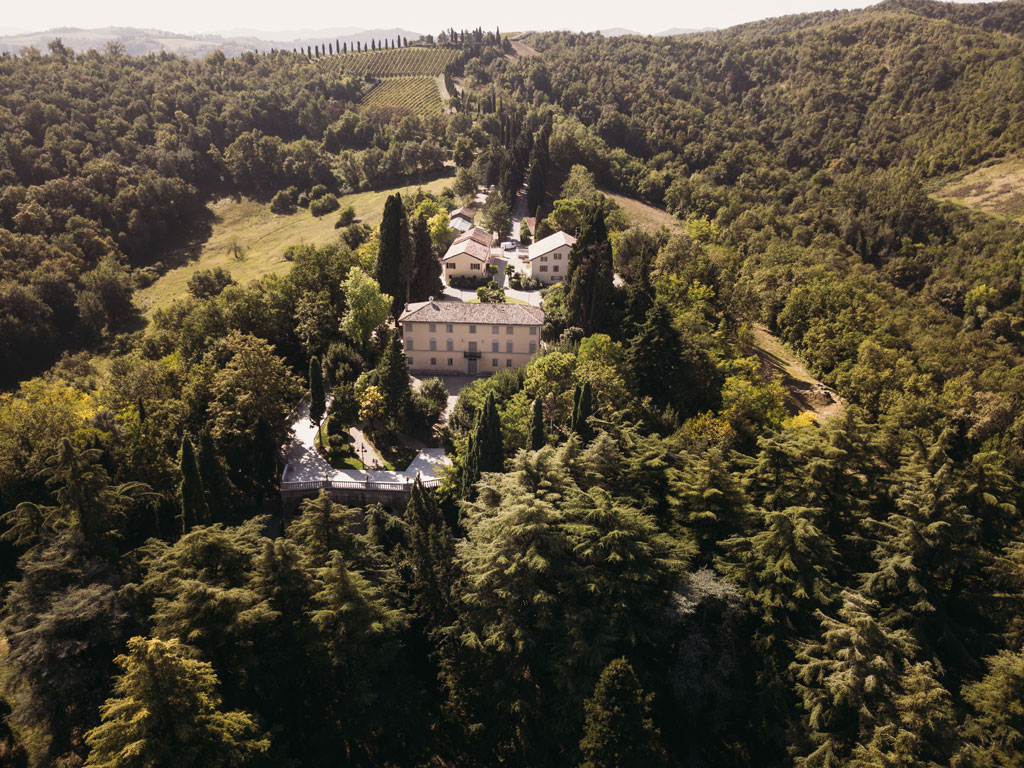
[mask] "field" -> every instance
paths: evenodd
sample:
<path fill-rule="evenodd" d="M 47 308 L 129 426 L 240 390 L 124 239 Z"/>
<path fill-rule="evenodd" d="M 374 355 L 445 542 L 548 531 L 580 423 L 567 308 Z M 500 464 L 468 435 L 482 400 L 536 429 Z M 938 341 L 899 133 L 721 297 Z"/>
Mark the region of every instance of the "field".
<path fill-rule="evenodd" d="M 681 229 L 684 223 L 666 211 L 631 198 L 620 195 L 601 189 L 601 193 L 615 201 L 623 210 L 633 224 L 653 229 L 664 226 L 671 230 Z"/>
<path fill-rule="evenodd" d="M 282 256 L 289 245 L 305 243 L 318 245 L 330 242 L 338 235 L 334 227 L 337 213 L 315 218 L 304 208 L 291 215 L 274 215 L 267 204 L 244 198 L 240 200 L 225 198 L 210 205 L 215 221 L 210 238 L 204 243 L 198 258 L 183 266 L 168 271 L 150 286 L 136 293 L 136 303 L 148 315 L 158 308 L 165 307 L 186 294 L 188 280 L 197 270 L 221 267 L 229 271 L 237 282 L 244 284 L 267 274 L 285 274 L 292 266 Z M 435 194 L 452 183 L 451 178 L 441 178 L 425 184 L 354 194 L 340 198 L 342 208 L 352 204 L 359 220 L 372 226 L 378 226 L 386 198 L 394 192 L 411 193 L 420 188 Z M 240 258 L 235 257 L 236 245 Z"/>
<path fill-rule="evenodd" d="M 452 63 L 460 55 L 460 51 L 453 49 L 412 47 L 343 54 L 328 57 L 320 61 L 320 66 L 327 71 L 340 71 L 360 76 L 367 75 L 379 77 L 417 76 L 422 77 L 436 77 L 442 75 L 447 64 Z"/>
<path fill-rule="evenodd" d="M 956 203 L 969 208 L 1016 221 L 1024 221 L 1024 158 L 1005 158 L 984 166 L 956 179 L 949 181 L 932 195 L 937 199 Z"/>
<path fill-rule="evenodd" d="M 396 77 L 383 80 L 365 96 L 362 102 L 363 106 L 388 106 L 406 109 L 417 114 L 437 114 L 443 106 L 437 80 L 432 77 Z"/>

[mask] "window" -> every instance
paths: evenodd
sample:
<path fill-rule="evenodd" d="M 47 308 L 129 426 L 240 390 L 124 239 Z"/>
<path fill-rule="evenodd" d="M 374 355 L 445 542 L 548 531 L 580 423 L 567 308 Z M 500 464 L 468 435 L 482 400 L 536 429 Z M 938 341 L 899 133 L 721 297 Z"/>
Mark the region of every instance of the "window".
<path fill-rule="evenodd" d="M 435 357 L 431 357 L 430 360 L 430 365 L 432 366 L 436 366 L 437 364 L 436 358 Z"/>
<path fill-rule="evenodd" d="M 562 259 L 562 255 L 559 253 L 555 253 L 553 257 L 554 261 L 559 261 Z"/>
<path fill-rule="evenodd" d="M 446 324 L 446 332 L 449 333 L 453 333 L 453 325 L 449 323 L 450 324 Z"/>
<path fill-rule="evenodd" d="M 492 361 L 492 367 L 498 367 L 498 360 L 497 358 L 493 358 Z"/>
<path fill-rule="evenodd" d="M 436 339 L 432 338 L 429 341 L 429 350 L 432 351 L 436 351 L 437 347 Z"/>
<path fill-rule="evenodd" d="M 529 329 L 529 335 L 534 336 L 538 335 L 537 334 L 537 327 L 535 326 L 530 326 Z"/>
<path fill-rule="evenodd" d="M 496 325 L 492 325 L 492 334 L 496 334 L 495 335 L 500 333 L 500 326 Z"/>
<path fill-rule="evenodd" d="M 543 273 L 548 271 L 548 267 L 545 265 L 541 265 L 539 269 L 539 271 Z"/>
<path fill-rule="evenodd" d="M 512 367 L 512 360 L 510 359 L 506 359 L 506 367 Z"/>
<path fill-rule="evenodd" d="M 471 334 L 475 334 L 476 332 L 476 325 L 472 324 L 469 327 L 469 333 Z"/>
<path fill-rule="evenodd" d="M 552 270 L 554 273 L 558 273 L 559 271 L 559 265 L 554 265 Z"/>
<path fill-rule="evenodd" d="M 542 256 L 541 255 L 540 260 L 542 263 L 546 263 L 548 261 L 548 257 L 546 256 Z"/>
<path fill-rule="evenodd" d="M 514 326 L 506 326 L 506 335 L 513 335 L 514 331 Z"/>
<path fill-rule="evenodd" d="M 448 358 L 447 360 L 447 364 L 449 367 L 453 366 L 453 358 Z"/>
<path fill-rule="evenodd" d="M 470 270 L 475 270 L 479 271 L 481 269 L 481 265 L 478 263 L 474 263 L 470 264 Z"/>
<path fill-rule="evenodd" d="M 499 343 L 497 340 L 493 340 L 492 343 L 492 347 L 491 349 L 492 353 L 498 353 L 499 351 Z"/>
<path fill-rule="evenodd" d="M 407 356 L 407 364 L 411 367 L 413 364 L 413 357 L 411 356 Z"/>
<path fill-rule="evenodd" d="M 407 336 L 404 341 L 405 347 L 407 350 L 411 350 L 414 348 L 413 339 L 411 336 Z"/>
<path fill-rule="evenodd" d="M 431 333 L 436 332 L 436 324 L 430 322 L 429 326 L 429 330 Z"/>
<path fill-rule="evenodd" d="M 449 338 L 446 341 L 446 351 L 452 351 L 454 350 L 454 346 L 453 339 Z"/>
<path fill-rule="evenodd" d="M 509 353 L 513 353 L 514 351 L 513 344 L 515 343 L 512 341 L 507 341 L 506 346 L 506 352 Z"/>
<path fill-rule="evenodd" d="M 536 351 L 536 342 L 532 341 L 529 344 L 529 353 L 533 355 Z"/>

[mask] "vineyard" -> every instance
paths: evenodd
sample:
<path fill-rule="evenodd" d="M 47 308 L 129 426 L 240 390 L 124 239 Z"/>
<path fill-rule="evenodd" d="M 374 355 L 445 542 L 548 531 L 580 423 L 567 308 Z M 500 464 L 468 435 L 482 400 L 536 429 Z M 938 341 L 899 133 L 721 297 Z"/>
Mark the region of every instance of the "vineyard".
<path fill-rule="evenodd" d="M 395 77 L 383 80 L 363 97 L 363 106 L 388 106 L 402 108 L 418 114 L 435 114 L 440 112 L 442 103 L 437 81 L 434 77 Z"/>
<path fill-rule="evenodd" d="M 334 72 L 338 71 L 360 76 L 389 77 L 402 76 L 435 77 L 443 74 L 446 66 L 456 60 L 461 52 L 455 49 L 411 47 L 334 55 L 320 60 L 320 66 L 326 71 Z"/>

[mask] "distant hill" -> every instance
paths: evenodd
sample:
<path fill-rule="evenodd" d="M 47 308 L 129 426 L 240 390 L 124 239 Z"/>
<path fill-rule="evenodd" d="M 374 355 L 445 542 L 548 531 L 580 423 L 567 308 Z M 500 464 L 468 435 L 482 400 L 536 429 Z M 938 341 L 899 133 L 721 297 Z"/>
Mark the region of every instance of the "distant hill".
<path fill-rule="evenodd" d="M 0 37 L 0 52 L 16 53 L 32 45 L 44 54 L 50 42 L 59 37 L 64 45 L 76 51 L 92 49 L 102 50 L 109 42 L 120 43 L 128 54 L 139 55 L 164 51 L 199 58 L 220 49 L 228 57 L 236 56 L 247 50 L 292 49 L 338 42 L 351 45 L 356 43 L 369 44 L 371 40 L 406 38 L 411 41 L 420 38 L 420 33 L 399 28 L 385 29 L 355 30 L 351 28 L 336 28 L 321 30 L 299 30 L 282 32 L 279 39 L 268 39 L 273 33 L 258 33 L 269 37 L 253 35 L 228 36 L 213 34 L 187 35 L 157 30 L 126 27 L 111 27 L 91 29 L 65 27 L 36 32 L 24 33 Z M 348 34 L 341 34 L 342 29 L 348 30 Z"/>
<path fill-rule="evenodd" d="M 701 33 L 716 30 L 712 27 L 696 28 L 684 28 L 675 27 L 656 33 L 652 36 L 657 37 L 667 37 L 681 35 Z"/>

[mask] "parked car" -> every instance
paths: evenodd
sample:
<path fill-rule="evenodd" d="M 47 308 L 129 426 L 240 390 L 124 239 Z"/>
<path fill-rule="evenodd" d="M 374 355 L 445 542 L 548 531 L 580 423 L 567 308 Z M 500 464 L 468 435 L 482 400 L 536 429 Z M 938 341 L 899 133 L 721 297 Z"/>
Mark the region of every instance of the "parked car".
<path fill-rule="evenodd" d="M 502 247 L 504 251 L 512 251 L 516 250 L 516 245 L 513 241 L 509 240 L 502 243 Z"/>

